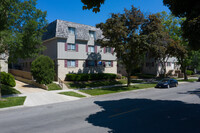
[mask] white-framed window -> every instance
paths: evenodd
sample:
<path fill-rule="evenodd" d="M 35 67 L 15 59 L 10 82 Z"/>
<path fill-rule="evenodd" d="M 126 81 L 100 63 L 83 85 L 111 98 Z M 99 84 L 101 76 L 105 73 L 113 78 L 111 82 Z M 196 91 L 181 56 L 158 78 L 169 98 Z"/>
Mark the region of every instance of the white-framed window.
<path fill-rule="evenodd" d="M 68 50 L 75 51 L 76 49 L 76 45 L 74 44 L 68 44 L 67 49 Z"/>
<path fill-rule="evenodd" d="M 88 66 L 95 66 L 95 61 L 93 60 L 88 60 L 87 63 L 88 61 Z"/>
<path fill-rule="evenodd" d="M 89 31 L 89 34 L 91 38 L 95 38 L 95 31 Z"/>
<path fill-rule="evenodd" d="M 105 50 L 106 53 L 111 53 L 112 51 L 113 50 L 109 47 L 106 47 Z"/>
<path fill-rule="evenodd" d="M 88 52 L 92 52 L 90 53 L 95 52 L 94 46 L 88 46 Z"/>
<path fill-rule="evenodd" d="M 76 67 L 76 61 L 74 60 L 67 60 L 67 67 Z"/>
<path fill-rule="evenodd" d="M 68 27 L 69 34 L 71 34 L 75 35 L 75 28 L 71 27 Z"/>
<path fill-rule="evenodd" d="M 105 61 L 105 67 L 111 67 L 112 66 L 111 63 L 112 65 L 111 61 Z"/>

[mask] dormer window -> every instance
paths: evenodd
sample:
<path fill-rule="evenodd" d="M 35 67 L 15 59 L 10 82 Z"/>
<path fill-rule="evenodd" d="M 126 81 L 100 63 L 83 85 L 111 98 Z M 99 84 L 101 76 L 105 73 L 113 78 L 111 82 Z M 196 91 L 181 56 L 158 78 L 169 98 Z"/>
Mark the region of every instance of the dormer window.
<path fill-rule="evenodd" d="M 95 31 L 89 31 L 89 34 L 91 38 L 95 38 Z"/>
<path fill-rule="evenodd" d="M 69 34 L 75 35 L 75 28 L 72 27 L 68 27 Z"/>

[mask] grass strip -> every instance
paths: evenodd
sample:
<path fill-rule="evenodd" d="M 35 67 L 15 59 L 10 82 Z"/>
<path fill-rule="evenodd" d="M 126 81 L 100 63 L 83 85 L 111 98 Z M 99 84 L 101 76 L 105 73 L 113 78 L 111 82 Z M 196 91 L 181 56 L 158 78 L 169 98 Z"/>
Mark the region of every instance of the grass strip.
<path fill-rule="evenodd" d="M 58 85 L 56 83 L 52 83 L 47 85 L 48 87 L 48 91 L 57 90 L 62 90 L 62 88 Z"/>
<path fill-rule="evenodd" d="M 84 90 L 80 90 L 81 92 L 86 93 L 90 95 L 94 95 L 92 96 L 98 95 L 102 95 L 106 94 L 115 93 L 126 91 L 136 90 L 139 89 L 150 88 L 155 87 L 156 84 L 139 84 L 137 85 L 136 85 L 128 87 L 118 87 L 106 88 L 96 89 Z"/>
<path fill-rule="evenodd" d="M 182 79 L 183 80 L 177 80 L 180 82 L 194 82 L 198 80 L 196 79 L 190 79 L 186 80 Z"/>
<path fill-rule="evenodd" d="M 15 106 L 23 105 L 26 98 L 27 97 L 9 97 L 5 98 L 2 98 L 2 100 L 0 100 L 0 108 L 3 108 Z"/>
<path fill-rule="evenodd" d="M 77 97 L 81 98 L 82 97 L 86 97 L 86 96 L 79 94 L 75 92 L 70 91 L 68 92 L 62 92 L 58 94 L 63 94 L 64 95 Z"/>

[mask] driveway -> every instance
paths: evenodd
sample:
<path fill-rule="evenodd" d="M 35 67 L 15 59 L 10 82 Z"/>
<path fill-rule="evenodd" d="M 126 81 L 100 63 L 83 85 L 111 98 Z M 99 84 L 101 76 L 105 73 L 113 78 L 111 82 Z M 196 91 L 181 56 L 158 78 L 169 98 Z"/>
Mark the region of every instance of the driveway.
<path fill-rule="evenodd" d="M 18 96 L 25 96 L 27 97 L 24 103 L 24 106 L 35 106 L 49 104 L 63 102 L 74 100 L 78 100 L 79 98 L 69 96 L 58 94 L 56 94 L 60 91 L 49 91 L 36 87 L 32 85 L 27 84 L 23 82 L 16 80 L 16 85 L 15 89 L 16 89 L 22 93 Z"/>

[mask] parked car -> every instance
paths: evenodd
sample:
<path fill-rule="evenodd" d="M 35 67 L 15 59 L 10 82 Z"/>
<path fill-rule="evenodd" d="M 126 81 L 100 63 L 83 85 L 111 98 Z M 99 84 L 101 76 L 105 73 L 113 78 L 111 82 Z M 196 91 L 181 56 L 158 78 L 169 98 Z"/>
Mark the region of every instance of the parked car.
<path fill-rule="evenodd" d="M 174 79 L 166 78 L 164 79 L 163 79 L 160 81 L 158 83 L 155 87 L 156 88 L 164 88 L 177 87 L 178 85 L 178 81 Z"/>

